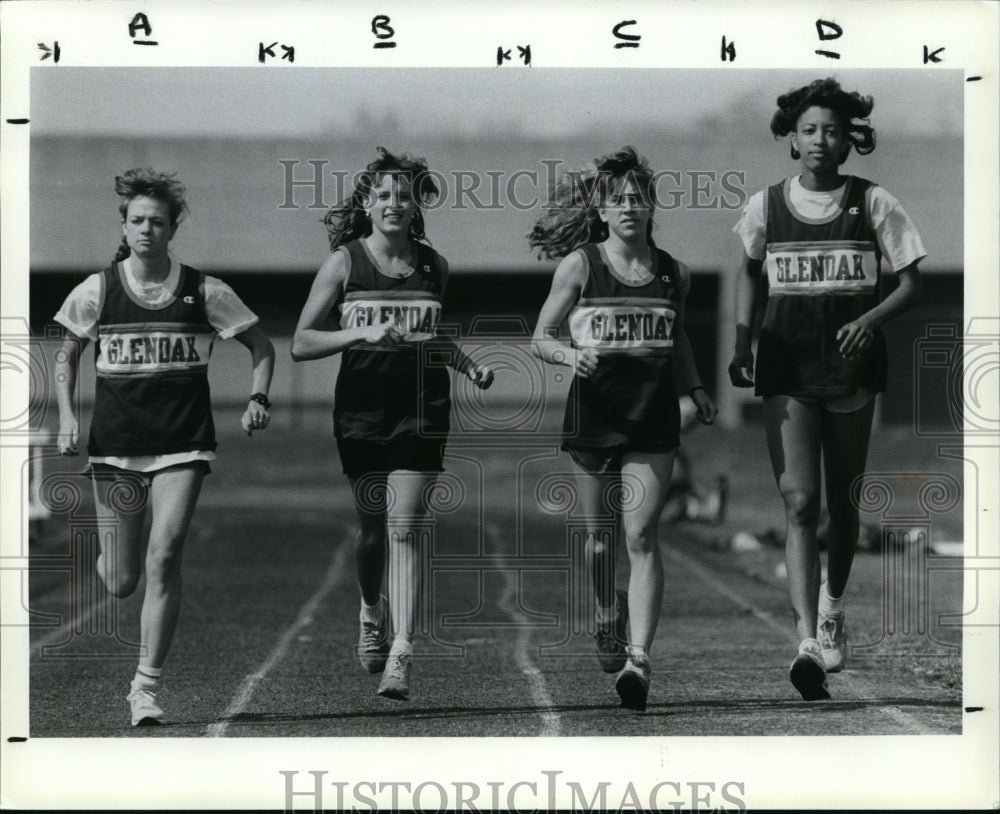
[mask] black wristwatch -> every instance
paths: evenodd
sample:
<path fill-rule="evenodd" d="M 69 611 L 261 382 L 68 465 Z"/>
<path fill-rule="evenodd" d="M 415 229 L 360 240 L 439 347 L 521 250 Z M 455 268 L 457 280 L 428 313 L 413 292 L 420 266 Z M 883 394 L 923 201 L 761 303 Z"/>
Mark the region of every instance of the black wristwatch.
<path fill-rule="evenodd" d="M 266 395 L 263 393 L 258 392 L 253 394 L 249 397 L 249 401 L 258 403 L 265 408 L 263 409 L 269 410 L 272 406 Z"/>

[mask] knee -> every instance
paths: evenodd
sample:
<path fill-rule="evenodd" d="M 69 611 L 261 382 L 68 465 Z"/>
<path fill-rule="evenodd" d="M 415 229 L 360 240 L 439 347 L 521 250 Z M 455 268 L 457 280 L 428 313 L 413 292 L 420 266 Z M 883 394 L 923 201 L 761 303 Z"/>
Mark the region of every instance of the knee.
<path fill-rule="evenodd" d="M 133 570 L 110 566 L 108 558 L 103 553 L 98 556 L 96 563 L 96 572 L 110 594 L 118 598 L 126 598 L 136 590 L 139 580 L 139 573 Z"/>
<path fill-rule="evenodd" d="M 135 591 L 138 585 L 138 578 L 134 577 L 129 578 L 109 581 L 105 582 L 108 592 L 117 598 L 126 598 L 132 595 Z"/>
<path fill-rule="evenodd" d="M 859 509 L 852 499 L 850 488 L 827 489 L 826 498 L 827 508 L 833 520 L 844 522 L 856 522 L 859 515 Z"/>
<path fill-rule="evenodd" d="M 841 549 L 845 545 L 853 549 L 857 544 L 861 526 L 859 513 L 857 508 L 850 504 L 845 505 L 828 502 L 829 520 L 827 532 L 827 542 L 829 547 Z"/>
<path fill-rule="evenodd" d="M 815 526 L 819 519 L 820 499 L 818 491 L 800 489 L 796 488 L 782 489 L 781 493 L 785 506 L 788 523 L 799 526 Z"/>
<path fill-rule="evenodd" d="M 649 520 L 631 520 L 626 516 L 623 524 L 626 540 L 627 549 L 630 555 L 648 553 L 652 551 L 658 551 L 658 545 L 657 522 Z"/>
<path fill-rule="evenodd" d="M 384 516 L 375 519 L 362 522 L 356 538 L 356 544 L 360 547 L 366 549 L 374 549 L 383 547 L 385 541 L 386 525 Z"/>
<path fill-rule="evenodd" d="M 173 580 L 179 573 L 181 561 L 180 545 L 164 548 L 150 549 L 146 558 L 146 575 L 147 581 L 156 584 L 165 584 Z"/>
<path fill-rule="evenodd" d="M 134 572 L 130 572 L 114 574 L 108 574 L 99 572 L 108 592 L 117 598 L 125 598 L 133 594 L 138 586 L 139 578 L 139 574 Z"/>

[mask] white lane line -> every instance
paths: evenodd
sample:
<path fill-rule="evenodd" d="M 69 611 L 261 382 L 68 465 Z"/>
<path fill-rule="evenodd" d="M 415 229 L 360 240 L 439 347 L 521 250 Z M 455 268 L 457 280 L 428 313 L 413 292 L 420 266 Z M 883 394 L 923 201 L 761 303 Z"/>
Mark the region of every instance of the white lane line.
<path fill-rule="evenodd" d="M 700 579 L 745 612 L 749 613 L 796 646 L 799 642 L 788 625 L 776 621 L 770 613 L 760 608 L 733 588 L 733 587 L 717 577 L 695 559 L 672 548 L 664 546 L 662 549 L 667 558 L 691 570 Z"/>
<path fill-rule="evenodd" d="M 692 571 L 699 579 L 722 595 L 730 600 L 742 610 L 752 615 L 796 647 L 798 643 L 797 634 L 786 624 L 780 623 L 768 612 L 760 608 L 726 582 L 717 577 L 692 557 L 669 547 L 663 547 L 666 557 Z M 931 734 L 935 731 L 927 727 L 897 707 L 890 704 L 879 708 L 905 730 L 902 734 L 912 735 L 923 734 Z M 838 676 L 837 683 L 846 684 L 849 691 L 858 699 L 871 698 L 876 695 L 874 686 L 864 678 L 843 671 Z"/>
<path fill-rule="evenodd" d="M 546 680 L 544 674 L 533 661 L 530 651 L 531 629 L 526 627 L 519 630 L 515 644 L 514 653 L 517 666 L 527 678 L 533 705 L 539 709 L 542 722 L 542 729 L 539 735 L 546 738 L 561 735 L 561 719 L 548 692 Z M 504 591 L 498 603 L 499 608 L 514 622 L 523 622 L 527 619 L 517 606 L 519 574 L 506 569 L 502 571 L 504 582 Z M 493 545 L 499 538 L 499 528 L 490 522 L 486 527 L 486 535 L 492 550 L 496 550 Z"/>
<path fill-rule="evenodd" d="M 337 547 L 332 560 L 319 586 L 309 600 L 300 610 L 294 623 L 286 629 L 264 661 L 256 671 L 246 676 L 230 703 L 218 721 L 209 725 L 207 731 L 207 737 L 221 737 L 225 735 L 230 720 L 244 711 L 259 685 L 273 668 L 280 662 L 301 631 L 312 623 L 316 609 L 336 585 L 345 572 L 350 546 L 347 540 Z"/>

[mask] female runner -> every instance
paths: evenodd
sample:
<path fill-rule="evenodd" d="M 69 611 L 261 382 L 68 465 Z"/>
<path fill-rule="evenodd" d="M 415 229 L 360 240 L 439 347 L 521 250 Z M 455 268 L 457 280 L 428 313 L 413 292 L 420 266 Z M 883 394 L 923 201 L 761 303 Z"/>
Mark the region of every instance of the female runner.
<path fill-rule="evenodd" d="M 675 378 L 682 391 L 691 393 L 701 423 L 712 424 L 717 410 L 701 383 L 684 328 L 684 304 L 690 285 L 689 269 L 652 243 L 653 176 L 645 160 L 630 146 L 597 160 L 588 173 L 566 173 L 556 190 L 557 206 L 537 222 L 528 239 L 544 256 L 563 258 L 555 270 L 551 290 L 541 310 L 533 339 L 535 352 L 543 360 L 575 370 L 565 413 L 563 446 L 573 461 L 582 509 L 587 519 L 586 559 L 595 591 L 598 659 L 604 671 L 618 674 L 615 686 L 624 707 L 645 710 L 651 672 L 649 654 L 662 605 L 663 575 L 657 527 L 668 491 L 679 439 L 680 417 Z M 622 524 L 630 564 L 629 591 L 616 591 L 615 538 L 606 531 L 612 517 Z M 561 323 L 568 317 L 572 344 L 568 346 L 557 338 Z"/>
<path fill-rule="evenodd" d="M 745 251 L 737 283 L 736 348 L 728 371 L 735 387 L 754 387 L 763 400 L 766 434 L 775 478 L 785 506 L 788 587 L 800 645 L 790 670 L 790 680 L 805 700 L 829 698 L 826 673 L 842 670 L 847 653 L 843 600 L 859 534 L 859 513 L 851 498 L 852 485 L 864 472 L 876 395 L 885 389 L 887 359 L 881 324 L 912 306 L 922 293 L 917 264 L 926 255 L 915 228 L 895 197 L 868 180 L 839 172 L 853 147 L 864 156 L 875 148 L 875 133 L 866 121 L 873 107 L 872 98 L 845 91 L 830 77 L 780 95 L 770 127 L 776 138 L 789 135 L 791 156 L 800 163 L 800 173 L 752 196 L 735 230 L 742 238 Z M 827 582 L 822 587 L 817 535 L 820 506 L 821 458 L 830 523 Z M 750 344 L 761 271 L 766 270 L 764 313 L 755 366 Z M 900 284 L 890 295 L 880 301 L 880 263 L 883 257 Z"/>
<path fill-rule="evenodd" d="M 382 675 L 377 694 L 402 701 L 408 698 L 419 572 L 420 528 L 428 510 L 427 499 L 443 466 L 444 445 L 449 427 L 450 380 L 444 364 L 452 364 L 483 389 L 492 383 L 492 371 L 467 359 L 448 338 L 435 336 L 448 276 L 447 262 L 425 242 L 422 207 L 438 193 L 425 160 L 391 153 L 380 147 L 378 156 L 358 178 L 349 201 L 330 210 L 325 217 L 332 251 L 317 273 L 294 335 L 291 355 L 297 362 L 343 353 L 335 391 L 334 430 L 344 472 L 350 481 L 361 528 L 355 544 L 355 563 L 361 598 L 358 654 L 363 668 Z M 334 308 L 339 318 L 339 329 L 326 330 L 323 323 Z M 382 594 L 388 538 L 388 598 Z"/>
<path fill-rule="evenodd" d="M 96 573 L 115 597 L 130 596 L 145 570 L 146 584 L 140 620 L 141 653 L 129 696 L 132 726 L 159 724 L 165 716 L 156 695 L 180 610 L 182 546 L 216 445 L 207 371 L 213 340 L 234 337 L 253 355 L 252 394 L 240 423 L 247 433 L 269 426 L 268 393 L 274 362 L 273 346 L 257 326 L 258 319 L 225 283 L 176 261 L 167 249 L 186 210 L 185 188 L 170 175 L 136 168 L 114 179 L 124 237 L 111 267 L 86 278 L 72 291 L 54 318 L 68 330 L 55 371 L 60 421 L 58 445 L 62 455 L 78 455 L 79 425 L 74 395 L 81 353 L 90 340 L 96 342 L 95 402 L 88 443 L 89 463 L 85 472 L 92 476 L 98 513 L 99 553 Z M 147 508 L 152 509 L 152 522 L 143 563 L 142 527 Z"/>

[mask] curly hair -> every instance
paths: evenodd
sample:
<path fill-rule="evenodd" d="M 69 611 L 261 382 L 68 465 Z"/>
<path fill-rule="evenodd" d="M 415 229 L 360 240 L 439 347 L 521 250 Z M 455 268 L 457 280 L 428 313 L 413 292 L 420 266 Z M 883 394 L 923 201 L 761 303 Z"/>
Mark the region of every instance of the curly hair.
<path fill-rule="evenodd" d="M 527 237 L 532 248 L 537 249 L 539 258 L 554 259 L 564 257 L 586 243 L 601 242 L 608 238 L 609 231 L 606 223 L 601 220 L 598 209 L 607 205 L 609 198 L 627 188 L 640 192 L 648 203 L 656 202 L 654 177 L 646 159 L 631 146 L 626 146 L 621 149 L 594 160 L 591 166 L 565 172 L 553 189 L 548 210 L 535 224 Z M 651 218 L 648 225 L 647 238 L 651 242 L 653 223 Z"/>
<path fill-rule="evenodd" d="M 123 175 L 115 177 L 115 191 L 121 198 L 118 209 L 123 223 L 127 216 L 128 208 L 132 201 L 139 197 L 148 197 L 166 204 L 168 208 L 171 228 L 175 230 L 188 210 L 185 197 L 187 189 L 171 174 L 158 172 L 148 167 L 127 170 Z M 114 263 L 123 260 L 131 254 L 131 249 L 123 237 L 115 256 Z"/>
<path fill-rule="evenodd" d="M 816 80 L 809 84 L 779 96 L 777 100 L 778 109 L 772 117 L 770 128 L 776 139 L 795 131 L 800 116 L 808 109 L 814 106 L 829 109 L 840 119 L 849 144 L 839 163 L 845 162 L 852 144 L 860 155 L 870 154 L 876 147 L 876 131 L 866 122 L 875 104 L 871 96 L 863 96 L 857 92 L 845 92 L 836 79 L 827 78 Z"/>
<path fill-rule="evenodd" d="M 331 251 L 357 238 L 366 237 L 372 233 L 372 225 L 365 208 L 371 204 L 372 189 L 387 175 L 404 178 L 410 182 L 417 207 L 410 222 L 408 235 L 411 240 L 426 241 L 423 213 L 421 208 L 440 193 L 425 159 L 405 153 L 397 155 L 377 146 L 378 157 L 356 176 L 353 192 L 347 200 L 329 209 L 323 219 L 328 235 Z"/>

